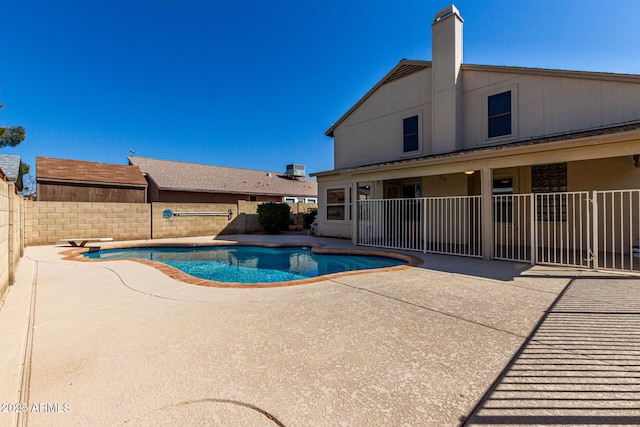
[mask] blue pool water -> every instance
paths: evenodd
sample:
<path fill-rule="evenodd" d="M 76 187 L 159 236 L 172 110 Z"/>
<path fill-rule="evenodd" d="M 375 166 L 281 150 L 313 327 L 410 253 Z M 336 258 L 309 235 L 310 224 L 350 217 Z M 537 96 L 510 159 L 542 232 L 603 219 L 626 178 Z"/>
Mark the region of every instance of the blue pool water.
<path fill-rule="evenodd" d="M 404 261 L 392 258 L 356 255 L 313 254 L 310 247 L 283 247 L 273 248 L 257 246 L 210 246 L 208 247 L 146 247 L 102 250 L 93 252 L 85 252 L 84 256 L 92 259 L 111 260 L 126 258 L 140 258 L 164 263 L 181 270 L 190 275 L 204 279 L 221 282 L 254 283 L 267 283 L 297 280 L 348 271 L 381 268 L 407 264 Z"/>

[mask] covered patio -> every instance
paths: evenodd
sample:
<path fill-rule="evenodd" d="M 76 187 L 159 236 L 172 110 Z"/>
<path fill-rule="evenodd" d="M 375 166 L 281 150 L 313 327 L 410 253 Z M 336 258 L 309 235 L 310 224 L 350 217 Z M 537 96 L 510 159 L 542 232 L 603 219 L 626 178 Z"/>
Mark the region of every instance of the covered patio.
<path fill-rule="evenodd" d="M 349 235 L 354 244 L 506 260 L 630 271 L 640 271 L 640 172 L 637 143 L 640 136 L 639 125 L 618 127 L 496 146 L 317 174 L 325 188 L 343 182 L 345 190 L 344 221 L 340 222 L 320 210 L 322 235 Z"/>

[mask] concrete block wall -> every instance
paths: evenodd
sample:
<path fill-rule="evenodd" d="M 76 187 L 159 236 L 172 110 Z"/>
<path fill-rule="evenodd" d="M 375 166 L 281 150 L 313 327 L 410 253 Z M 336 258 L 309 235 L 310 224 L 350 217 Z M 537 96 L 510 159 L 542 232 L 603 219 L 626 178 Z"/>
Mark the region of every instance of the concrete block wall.
<path fill-rule="evenodd" d="M 58 244 L 61 238 L 110 237 L 116 240 L 146 240 L 150 239 L 215 235 L 254 233 L 263 231 L 257 220 L 257 207 L 261 202 L 240 202 L 232 204 L 174 203 L 115 203 L 93 202 L 42 202 L 26 200 L 17 194 L 13 183 L 0 180 L 0 301 L 13 280 L 14 272 L 26 246 Z M 318 205 L 297 203 L 290 206 L 297 224 L 302 224 L 302 215 Z M 232 212 L 232 216 L 188 215 L 163 218 L 163 212 L 169 209 L 177 213 Z"/>
<path fill-rule="evenodd" d="M 25 199 L 21 196 L 17 194 L 15 187 L 13 183 L 8 183 L 9 189 L 9 273 L 10 283 L 14 283 L 15 273 L 18 263 L 24 252 L 24 207 Z"/>
<path fill-rule="evenodd" d="M 9 199 L 9 187 L 8 183 L 4 181 L 0 181 L 0 297 L 3 297 L 10 284 L 10 261 L 9 251 L 10 221 L 9 208 L 10 204 Z"/>
<path fill-rule="evenodd" d="M 152 227 L 151 234 L 153 239 L 165 238 L 186 237 L 241 233 L 245 233 L 243 225 L 238 221 L 238 204 L 231 204 L 217 203 L 213 204 L 193 203 L 169 203 L 153 202 L 152 207 Z M 181 215 L 165 218 L 162 213 L 167 209 L 177 214 L 186 213 L 194 213 L 197 215 Z M 212 213 L 227 213 L 231 209 L 231 217 L 224 215 L 206 215 Z"/>
<path fill-rule="evenodd" d="M 258 221 L 257 214 L 257 207 L 263 202 L 238 201 L 238 210 L 239 212 L 237 222 L 239 223 L 239 227 L 242 227 L 245 231 L 246 234 L 255 233 L 263 231 L 263 230 Z"/>
<path fill-rule="evenodd" d="M 293 216 L 296 225 L 304 225 L 303 215 L 307 213 L 313 209 L 317 209 L 317 204 L 303 203 L 296 203 L 291 205 L 291 212 Z"/>
<path fill-rule="evenodd" d="M 16 193 L 15 185 L 11 182 L 0 180 L 0 300 L 2 300 L 9 286 L 13 283 L 17 266 L 20 259 L 23 254 L 24 246 L 24 222 L 23 218 L 24 210 L 24 199 Z"/>
<path fill-rule="evenodd" d="M 116 240 L 139 240 L 225 234 L 254 233 L 262 231 L 257 220 L 257 207 L 261 202 L 240 202 L 231 204 L 217 203 L 212 204 L 194 203 L 151 203 L 58 202 L 50 201 L 23 201 L 14 213 L 17 222 L 20 214 L 24 219 L 24 244 L 28 246 L 37 245 L 57 244 L 62 239 L 88 237 L 110 237 Z M 316 208 L 315 204 L 296 203 L 291 205 L 291 210 L 297 223 L 302 224 L 302 215 L 310 208 Z M 232 212 L 231 219 L 227 216 L 195 215 L 174 216 L 170 218 L 163 218 L 164 210 L 171 210 L 176 213 L 185 212 L 189 213 Z M 9 210 L 1 207 L 2 213 Z"/>
<path fill-rule="evenodd" d="M 115 240 L 138 240 L 151 238 L 151 205 L 143 203 L 68 202 L 25 201 L 25 242 L 27 246 L 36 245 L 57 244 L 60 239 L 67 238 L 90 237 L 111 237 Z"/>

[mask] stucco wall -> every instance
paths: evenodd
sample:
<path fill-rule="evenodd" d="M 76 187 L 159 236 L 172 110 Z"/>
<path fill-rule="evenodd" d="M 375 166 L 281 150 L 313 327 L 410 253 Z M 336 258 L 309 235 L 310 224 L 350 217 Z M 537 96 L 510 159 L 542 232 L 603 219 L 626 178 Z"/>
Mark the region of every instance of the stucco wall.
<path fill-rule="evenodd" d="M 470 70 L 463 70 L 463 104 L 464 148 L 473 148 L 487 144 L 486 113 L 487 94 L 507 90 L 515 91 L 513 108 L 515 116 L 515 139 L 521 140 L 555 134 L 594 128 L 636 120 L 640 118 L 640 109 L 637 100 L 640 95 L 640 85 L 637 81 L 614 81 L 603 75 L 602 79 L 590 78 L 578 78 L 575 74 L 558 72 L 554 75 L 547 74 L 539 75 Z"/>
<path fill-rule="evenodd" d="M 500 72 L 488 69 L 480 70 L 462 66 L 462 115 L 459 119 L 463 135 L 461 149 L 469 149 L 564 133 L 603 127 L 633 121 L 640 119 L 640 82 L 637 78 L 602 74 L 581 75 L 569 72 L 547 71 L 538 75 L 522 72 Z M 342 122 L 334 130 L 334 168 L 339 169 L 395 161 L 407 158 L 403 152 L 403 118 L 419 115 L 419 130 L 420 150 L 407 157 L 425 156 L 433 154 L 433 137 L 432 71 L 428 68 L 381 86 Z M 513 136 L 487 139 L 487 96 L 508 90 L 512 90 Z M 451 120 L 449 125 L 454 126 L 455 122 Z M 444 143 L 437 140 L 436 145 Z"/>
<path fill-rule="evenodd" d="M 567 177 L 568 191 L 598 191 L 632 189 L 640 189 L 640 168 L 635 166 L 635 161 L 632 155 L 616 157 L 567 162 Z M 453 174 L 431 175 L 432 171 L 429 167 L 412 169 L 413 178 L 422 176 L 422 197 L 458 196 L 463 195 L 479 195 L 481 183 L 479 171 L 470 176 L 462 173 Z M 336 188 L 344 188 L 348 190 L 354 178 L 347 175 L 335 175 L 318 176 L 319 196 L 318 221 L 320 235 L 336 237 L 351 237 L 351 221 L 347 219 L 342 221 L 326 220 L 326 197 L 327 189 Z M 515 167 L 499 168 L 493 170 L 493 179 L 508 178 L 513 179 L 514 193 L 527 194 L 532 191 L 531 165 Z M 392 181 L 385 179 L 385 173 L 379 173 L 376 178 L 381 181 L 370 181 L 374 183 L 379 182 L 387 183 Z M 373 174 L 360 178 L 364 175 L 358 175 L 358 179 L 368 180 Z M 372 198 L 382 198 L 386 197 L 378 192 Z M 545 163 L 552 163 L 554 158 L 550 155 Z"/>
<path fill-rule="evenodd" d="M 318 211 L 316 219 L 318 226 L 317 235 L 322 236 L 340 237 L 351 238 L 351 231 L 352 223 L 349 212 L 350 206 L 347 200 L 345 201 L 345 220 L 332 220 L 327 218 L 327 189 L 345 189 L 345 199 L 348 198 L 349 190 L 352 184 L 350 177 L 345 178 L 343 177 L 323 177 L 318 179 Z"/>
<path fill-rule="evenodd" d="M 640 188 L 640 168 L 634 166 L 634 160 L 632 156 L 626 156 L 607 159 L 600 159 L 575 162 L 571 162 L 567 164 L 568 185 L 568 191 L 608 190 L 617 189 L 635 189 Z"/>
<path fill-rule="evenodd" d="M 404 118 L 418 115 L 420 130 L 420 151 L 411 155 L 415 157 L 432 153 L 431 128 L 432 117 L 431 96 L 431 69 L 426 69 L 392 82 L 383 85 L 342 123 L 334 130 L 334 167 L 338 169 L 399 159 L 403 157 L 402 131 Z"/>
<path fill-rule="evenodd" d="M 464 174 L 446 174 L 448 175 L 430 176 L 426 176 L 422 178 L 422 191 L 423 197 L 463 196 L 468 194 L 468 182 L 471 178 Z"/>

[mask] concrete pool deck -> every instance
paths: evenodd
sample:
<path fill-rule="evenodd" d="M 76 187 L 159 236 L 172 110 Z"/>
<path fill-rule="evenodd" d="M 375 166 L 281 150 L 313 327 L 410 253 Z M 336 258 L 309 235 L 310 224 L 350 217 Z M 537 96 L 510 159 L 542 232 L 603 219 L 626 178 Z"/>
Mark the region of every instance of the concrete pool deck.
<path fill-rule="evenodd" d="M 59 426 L 81 425 L 364 426 L 375 425 L 456 426 L 487 400 L 484 396 L 521 348 L 549 307 L 580 271 L 576 270 L 415 253 L 425 264 L 406 270 L 354 275 L 305 285 L 262 289 L 207 288 L 177 281 L 148 266 L 130 261 L 92 263 L 60 260 L 66 246 L 28 247 L 0 311 L 0 404 L 27 402 L 28 413 L 0 412 L 0 425 Z M 218 240 L 279 242 L 284 240 L 317 242 L 333 248 L 352 248 L 350 241 L 298 235 L 221 236 Z M 173 241 L 211 241 L 211 236 Z"/>

